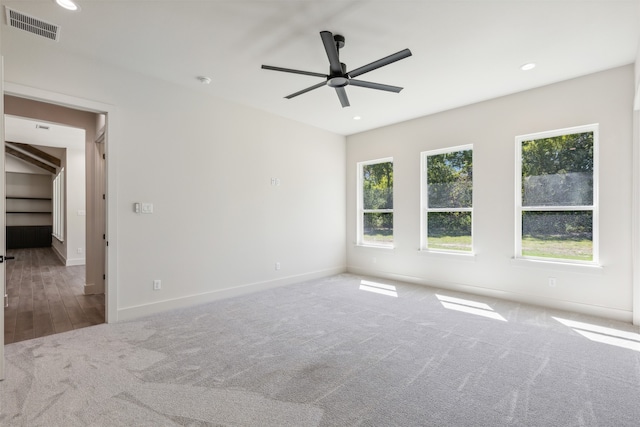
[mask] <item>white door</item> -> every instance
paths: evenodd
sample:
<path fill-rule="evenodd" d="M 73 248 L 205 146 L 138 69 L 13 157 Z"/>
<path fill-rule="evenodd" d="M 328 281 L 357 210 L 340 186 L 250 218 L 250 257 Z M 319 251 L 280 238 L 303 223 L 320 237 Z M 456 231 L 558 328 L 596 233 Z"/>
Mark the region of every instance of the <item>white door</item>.
<path fill-rule="evenodd" d="M 0 248 L 2 259 L 4 262 L 4 256 L 6 252 L 5 239 L 5 157 L 4 140 L 5 136 L 4 127 L 4 106 L 3 102 L 4 96 L 3 81 L 3 58 L 0 56 L 0 150 Z M 0 304 L 0 380 L 5 379 L 4 364 L 4 307 L 7 300 L 6 295 L 5 266 L 3 261 L 0 265 L 0 289 L 2 292 L 2 304 Z"/>

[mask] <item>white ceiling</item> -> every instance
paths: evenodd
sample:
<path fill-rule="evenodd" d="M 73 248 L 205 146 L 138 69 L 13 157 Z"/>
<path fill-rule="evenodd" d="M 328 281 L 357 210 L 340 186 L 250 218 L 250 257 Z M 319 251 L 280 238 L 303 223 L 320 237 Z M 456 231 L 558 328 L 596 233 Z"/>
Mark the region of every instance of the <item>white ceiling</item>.
<path fill-rule="evenodd" d="M 634 62 L 640 35 L 638 0 L 550 0 L 457 1 L 346 0 L 229 0 L 189 1 L 77 0 L 82 11 L 72 12 L 61 9 L 51 0 L 2 1 L 2 3 L 32 16 L 61 26 L 61 39 L 58 43 L 28 35 L 32 41 L 132 70 L 283 116 L 337 133 L 346 135 L 627 64 Z M 283 97 L 319 82 L 320 78 L 263 70 L 261 64 L 328 73 L 328 62 L 319 34 L 323 29 L 346 37 L 346 45 L 340 52 L 340 59 L 353 69 L 406 48 L 410 48 L 414 56 L 363 75 L 358 79 L 405 87 L 400 94 L 347 86 L 351 107 L 342 109 L 333 88 L 323 87 L 290 100 Z M 24 38 L 17 29 L 8 28 L 3 20 L 2 45 Z M 530 61 L 538 63 L 534 71 L 522 72 L 519 66 Z M 200 75 L 211 77 L 211 85 L 201 85 L 196 78 Z"/>
<path fill-rule="evenodd" d="M 61 148 L 69 148 L 77 150 L 85 150 L 85 130 L 64 125 L 28 119 L 9 115 L 5 115 L 5 141 L 41 146 Z"/>

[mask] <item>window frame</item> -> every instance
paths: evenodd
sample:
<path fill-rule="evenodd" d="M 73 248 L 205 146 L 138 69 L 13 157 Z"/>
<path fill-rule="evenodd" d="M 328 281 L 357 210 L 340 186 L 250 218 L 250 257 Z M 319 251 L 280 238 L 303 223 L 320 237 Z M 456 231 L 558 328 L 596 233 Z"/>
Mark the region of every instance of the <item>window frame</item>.
<path fill-rule="evenodd" d="M 52 234 L 59 242 L 64 242 L 65 222 L 65 169 L 63 166 L 53 179 L 53 190 L 52 195 L 53 201 L 52 224 Z"/>
<path fill-rule="evenodd" d="M 467 208 L 429 208 L 428 195 L 427 169 L 428 165 L 427 158 L 431 156 L 450 153 L 454 152 L 471 150 L 473 160 L 473 144 L 466 144 L 456 146 L 437 149 L 421 152 L 421 171 L 420 176 L 421 190 L 421 202 L 420 206 L 421 210 L 420 221 L 421 219 L 420 234 L 420 251 L 465 255 L 474 255 L 474 236 L 473 193 L 472 196 L 471 207 Z M 452 249 L 430 248 L 428 244 L 428 214 L 431 212 L 471 212 L 471 251 Z M 472 190 L 473 188 L 473 180 L 472 182 Z"/>
<path fill-rule="evenodd" d="M 386 163 L 390 162 L 395 167 L 393 157 L 387 157 L 360 162 L 357 163 L 357 231 L 356 242 L 357 246 L 391 249 L 395 248 L 395 240 L 391 244 L 364 242 L 364 215 L 367 213 L 394 213 L 394 209 L 364 209 L 364 194 L 363 190 L 364 178 L 363 174 L 365 166 L 382 163 Z M 395 230 L 393 230 L 392 236 L 395 238 Z M 392 187 L 392 192 L 395 196 L 394 190 Z"/>
<path fill-rule="evenodd" d="M 591 124 L 515 136 L 515 254 L 514 259 L 529 260 L 539 262 L 584 265 L 592 266 L 599 265 L 599 123 Z M 523 207 L 522 202 L 522 142 L 527 141 L 589 132 L 593 132 L 593 195 L 592 206 L 570 206 L 566 205 L 550 206 L 529 206 Z M 536 212 L 592 211 L 592 261 L 563 258 L 541 257 L 522 254 L 522 216 L 525 211 Z"/>

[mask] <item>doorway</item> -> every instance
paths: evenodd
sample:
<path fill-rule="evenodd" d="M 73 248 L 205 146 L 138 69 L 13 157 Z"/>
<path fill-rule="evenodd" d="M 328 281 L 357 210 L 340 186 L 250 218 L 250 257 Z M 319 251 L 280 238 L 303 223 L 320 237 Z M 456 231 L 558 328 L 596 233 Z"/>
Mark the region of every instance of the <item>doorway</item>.
<path fill-rule="evenodd" d="M 117 284 L 118 270 L 116 261 L 117 257 L 117 191 L 115 166 L 117 155 L 117 142 L 119 138 L 118 127 L 113 125 L 118 121 L 117 109 L 112 105 L 49 91 L 32 87 L 4 81 L 2 74 L 2 67 L 0 62 L 0 81 L 3 94 L 69 107 L 80 110 L 103 114 L 105 118 L 104 128 L 106 157 L 107 161 L 104 166 L 105 174 L 105 207 L 106 215 L 105 222 L 106 226 L 105 241 L 107 247 L 104 259 L 106 275 L 104 279 L 105 295 L 105 319 L 107 323 L 116 322 L 118 317 L 117 302 Z M 0 334 L 0 380 L 5 377 L 4 360 L 4 334 Z M 0 212 L 4 213 L 4 188 L 0 186 Z M 0 153 L 0 172 L 4 174 L 4 149 Z M 4 323 L 4 304 L 0 304 L 0 322 Z M 0 243 L 4 244 L 4 223 L 1 223 Z M 3 96 L 0 100 L 0 117 L 4 116 Z M 0 134 L 4 134 L 4 121 L 0 119 Z M 4 262 L 0 266 L 0 272 L 4 273 Z M 0 218 L 4 221 L 4 216 L 0 214 Z M 0 280 L 3 286 L 5 280 Z"/>
<path fill-rule="evenodd" d="M 105 170 L 95 158 L 104 153 L 106 115 L 14 96 L 5 95 L 4 100 L 6 118 L 6 147 L 46 151 L 47 141 L 41 141 L 43 146 L 11 140 L 13 116 L 24 117 L 33 125 L 47 130 L 62 125 L 82 130 L 81 147 L 51 148 L 49 152 L 63 159 L 53 172 L 56 178 L 64 178 L 63 206 L 67 207 L 62 213 L 65 225 L 61 233 L 59 223 L 52 219 L 61 204 L 59 199 L 56 207 L 56 195 L 40 195 L 38 203 L 49 203 L 49 222 L 59 226 L 49 244 L 7 246 L 7 255 L 16 257 L 6 265 L 6 279 L 9 304 L 4 313 L 5 329 L 5 344 L 101 323 L 106 320 L 105 284 L 106 272 L 105 249 L 106 242 Z M 21 210 L 21 215 L 7 214 L 8 231 L 11 217 L 26 216 Z"/>

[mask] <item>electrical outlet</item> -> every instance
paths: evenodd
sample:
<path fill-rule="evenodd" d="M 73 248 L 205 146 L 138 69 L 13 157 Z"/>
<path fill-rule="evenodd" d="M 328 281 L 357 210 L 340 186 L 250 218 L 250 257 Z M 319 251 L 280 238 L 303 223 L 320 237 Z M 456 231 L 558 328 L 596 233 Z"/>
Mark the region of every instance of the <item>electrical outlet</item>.
<path fill-rule="evenodd" d="M 275 270 L 280 270 L 281 267 L 280 262 L 276 262 L 275 265 Z"/>
<path fill-rule="evenodd" d="M 556 278 L 554 277 L 549 277 L 548 281 L 549 287 L 556 287 Z"/>
<path fill-rule="evenodd" d="M 77 248 L 77 252 L 78 254 L 82 254 L 83 252 L 83 248 Z"/>
<path fill-rule="evenodd" d="M 156 279 L 156 280 L 153 281 L 153 290 L 161 290 L 161 280 Z"/>

